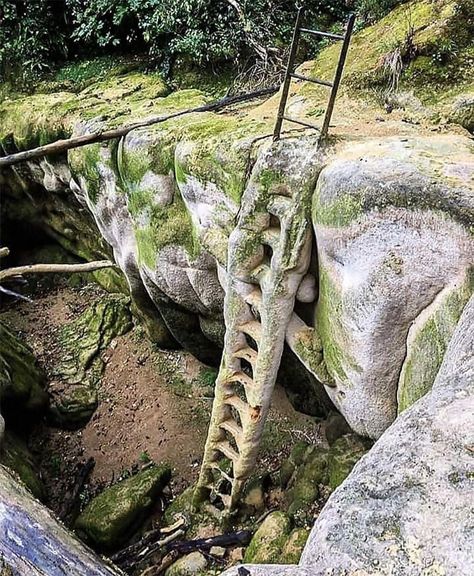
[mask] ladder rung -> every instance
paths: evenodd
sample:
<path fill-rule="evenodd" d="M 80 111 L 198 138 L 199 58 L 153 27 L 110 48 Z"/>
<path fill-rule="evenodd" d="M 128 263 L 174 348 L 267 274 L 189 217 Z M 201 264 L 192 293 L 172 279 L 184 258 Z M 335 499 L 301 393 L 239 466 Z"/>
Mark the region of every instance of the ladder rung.
<path fill-rule="evenodd" d="M 254 307 L 259 311 L 261 310 L 262 302 L 262 294 L 260 289 L 259 288 L 254 290 L 248 294 L 244 296 L 244 299 L 247 304 Z"/>
<path fill-rule="evenodd" d="M 239 330 L 250 336 L 252 338 L 258 343 L 261 337 L 262 333 L 262 328 L 260 322 L 256 321 L 250 321 L 243 324 L 239 326 Z"/>
<path fill-rule="evenodd" d="M 342 40 L 346 37 L 343 35 L 326 32 L 315 30 L 304 28 L 300 28 L 300 32 L 307 33 L 324 37 L 337 40 Z"/>
<path fill-rule="evenodd" d="M 231 445 L 228 441 L 220 441 L 215 444 L 214 448 L 219 451 L 235 463 L 239 458 L 239 454 Z"/>
<path fill-rule="evenodd" d="M 272 248 L 276 248 L 280 240 L 281 236 L 281 229 L 276 227 L 272 227 L 265 229 L 262 233 L 262 242 L 272 247 Z"/>
<path fill-rule="evenodd" d="M 248 405 L 238 396 L 235 394 L 224 399 L 224 403 L 236 409 L 240 416 L 242 421 L 248 413 Z"/>
<path fill-rule="evenodd" d="M 278 195 L 277 197 L 276 195 L 271 197 L 267 205 L 268 212 L 276 216 L 282 220 L 285 216 L 289 214 L 293 203 L 291 200 L 284 196 Z"/>
<path fill-rule="evenodd" d="M 226 380 L 229 382 L 239 382 L 244 385 L 247 386 L 253 387 L 254 385 L 254 381 L 247 375 L 243 372 L 238 371 L 240 372 L 236 372 Z"/>
<path fill-rule="evenodd" d="M 219 424 L 220 428 L 227 431 L 232 434 L 236 441 L 238 446 L 242 438 L 243 430 L 233 418 L 231 418 L 226 420 Z"/>
<path fill-rule="evenodd" d="M 257 361 L 257 355 L 256 351 L 249 347 L 246 347 L 239 350 L 234 353 L 234 356 L 238 358 L 243 359 L 250 363 L 254 369 Z"/>
<path fill-rule="evenodd" d="M 267 273 L 269 272 L 270 268 L 266 262 L 263 262 L 257 266 L 252 270 L 251 270 L 249 275 L 250 279 L 256 281 L 260 281 L 263 276 Z"/>
<path fill-rule="evenodd" d="M 293 73 L 290 75 L 294 78 L 302 80 L 329 87 L 333 87 L 333 83 L 323 80 L 319 80 L 321 79 L 307 77 L 296 73 Z"/>
<path fill-rule="evenodd" d="M 220 498 L 222 501 L 225 507 L 229 508 L 231 503 L 231 497 L 230 495 L 226 495 L 218 492 L 215 492 L 216 496 Z"/>
<path fill-rule="evenodd" d="M 228 475 L 225 471 L 222 470 L 218 463 L 214 462 L 212 463 L 211 463 L 209 467 L 214 470 L 215 470 L 226 480 L 232 483 L 233 479 L 232 477 Z"/>
<path fill-rule="evenodd" d="M 287 116 L 283 116 L 283 119 L 300 125 L 319 131 L 321 130 L 316 126 L 309 123 L 304 122 Z"/>

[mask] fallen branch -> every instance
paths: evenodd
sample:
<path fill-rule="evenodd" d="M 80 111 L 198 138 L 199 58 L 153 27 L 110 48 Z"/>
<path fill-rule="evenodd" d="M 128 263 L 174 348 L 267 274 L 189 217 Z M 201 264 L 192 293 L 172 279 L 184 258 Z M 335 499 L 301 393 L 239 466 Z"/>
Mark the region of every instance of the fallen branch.
<path fill-rule="evenodd" d="M 112 561 L 125 570 L 135 567 L 137 563 L 142 562 L 157 552 L 161 552 L 165 555 L 160 564 L 153 567 L 156 571 L 151 570 L 150 574 L 161 574 L 163 570 L 180 557 L 196 550 L 204 552 L 209 550 L 214 546 L 224 547 L 245 546 L 250 543 L 253 533 L 247 530 L 243 530 L 232 533 L 206 538 L 184 541 L 176 541 L 176 538 L 184 535 L 184 530 L 179 530 L 164 539 L 155 542 L 149 541 L 160 531 L 156 531 L 153 535 L 145 536 L 146 544 L 144 548 L 139 544 L 143 545 L 143 540 L 136 545 L 132 545 L 111 557 Z M 167 561 L 172 558 L 172 563 Z"/>
<path fill-rule="evenodd" d="M 172 564 L 182 556 L 196 550 L 204 552 L 215 546 L 225 547 L 240 546 L 244 546 L 249 544 L 253 534 L 250 530 L 242 530 L 236 532 L 207 538 L 184 541 L 172 542 L 163 547 L 166 554 L 161 561 L 161 563 L 147 569 L 141 576 L 159 576 L 165 572 Z"/>
<path fill-rule="evenodd" d="M 214 536 L 213 537 L 184 541 L 172 542 L 166 546 L 167 551 L 171 551 L 176 550 L 182 554 L 186 554 L 195 550 L 208 550 L 214 546 L 224 547 L 239 546 L 245 546 L 249 544 L 253 534 L 251 530 L 242 530 L 232 533 Z"/>
<path fill-rule="evenodd" d="M 114 563 L 123 567 L 131 565 L 138 560 L 142 560 L 144 552 L 148 550 L 150 546 L 163 545 L 172 540 L 168 539 L 171 535 L 172 539 L 185 534 L 182 528 L 186 525 L 186 521 L 183 517 L 173 524 L 173 525 L 150 531 L 137 542 L 128 546 L 114 554 L 111 559 Z M 159 541 L 164 535 L 168 536 Z"/>
<path fill-rule="evenodd" d="M 0 157 L 0 168 L 16 164 L 23 161 L 30 160 L 48 155 L 57 154 L 75 148 L 94 143 L 101 142 L 123 137 L 133 130 L 164 122 L 181 116 L 193 113 L 215 111 L 231 105 L 243 102 L 263 96 L 271 94 L 278 91 L 279 86 L 275 86 L 235 96 L 228 96 L 209 104 L 177 112 L 164 116 L 155 116 L 139 122 L 123 125 L 114 129 L 106 130 L 58 141 L 32 149 L 8 155 L 4 157 Z"/>
<path fill-rule="evenodd" d="M 65 273 L 84 272 L 88 272 L 111 267 L 115 267 L 114 263 L 108 260 L 103 260 L 101 261 L 96 261 L 79 264 L 35 264 L 9 268 L 4 270 L 0 270 L 0 282 L 11 277 L 21 276 L 26 274 L 47 273 L 56 273 L 61 272 Z"/>

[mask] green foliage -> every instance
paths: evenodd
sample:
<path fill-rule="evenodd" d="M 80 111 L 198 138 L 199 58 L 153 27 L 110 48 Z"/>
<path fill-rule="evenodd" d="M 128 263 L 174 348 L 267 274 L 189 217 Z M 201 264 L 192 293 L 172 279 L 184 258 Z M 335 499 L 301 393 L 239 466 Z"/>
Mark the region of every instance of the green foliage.
<path fill-rule="evenodd" d="M 359 26 L 365 23 L 372 23 L 380 19 L 387 14 L 397 6 L 408 1 L 406 0 L 358 0 L 356 6 L 356 10 L 359 17 Z"/>
<path fill-rule="evenodd" d="M 16 2 L 0 0 L 0 76 L 21 81 L 17 71 L 21 69 L 28 77 L 33 79 L 45 72 L 61 57 L 83 55 L 89 59 L 95 55 L 139 52 L 146 53 L 150 64 L 166 72 L 170 72 L 175 62 L 189 66 L 211 66 L 223 64 L 261 61 L 266 62 L 281 53 L 290 41 L 296 13 L 295 2 L 288 0 L 160 0 L 21 0 Z M 345 0 L 311 0 L 306 3 L 306 24 L 311 27 L 330 28 L 345 19 L 348 10 Z M 87 70 L 72 68 L 72 75 L 87 74 Z M 314 38 L 305 47 L 314 46 Z"/>
<path fill-rule="evenodd" d="M 55 60 L 66 55 L 65 31 L 60 27 L 65 25 L 61 18 L 62 2 L 50 0 L 18 0 L 14 2 L 10 0 L 0 0 L 0 78 L 14 79 L 18 84 L 37 79 L 47 71 Z"/>

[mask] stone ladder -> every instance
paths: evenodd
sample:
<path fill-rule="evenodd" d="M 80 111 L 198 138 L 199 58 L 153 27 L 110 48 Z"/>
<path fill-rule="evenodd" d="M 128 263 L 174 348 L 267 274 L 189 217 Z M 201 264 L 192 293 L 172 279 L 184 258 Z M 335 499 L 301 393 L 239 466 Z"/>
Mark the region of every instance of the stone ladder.
<path fill-rule="evenodd" d="M 286 328 L 293 312 L 296 291 L 309 265 L 312 241 L 308 214 L 304 207 L 309 205 L 308 196 L 312 188 L 297 182 L 295 186 L 287 185 L 265 186 L 258 182 L 249 185 L 243 196 L 239 220 L 229 239 L 229 247 L 224 310 L 226 333 L 222 361 L 216 382 L 214 402 L 201 471 L 195 494 L 195 505 L 208 499 L 219 507 L 231 510 L 235 508 L 245 482 L 254 471 L 260 442 L 274 387 L 284 345 Z"/>

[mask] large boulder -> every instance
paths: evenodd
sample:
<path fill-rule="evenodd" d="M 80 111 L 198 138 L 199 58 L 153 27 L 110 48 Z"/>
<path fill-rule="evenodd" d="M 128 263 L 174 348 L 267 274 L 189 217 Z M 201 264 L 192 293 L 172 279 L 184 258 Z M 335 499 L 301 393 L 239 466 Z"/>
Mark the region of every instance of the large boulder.
<path fill-rule="evenodd" d="M 318 251 L 320 293 L 315 316 L 315 337 L 322 347 L 327 375 L 321 377 L 332 400 L 355 432 L 377 439 L 397 415 L 430 390 L 448 344 L 464 307 L 474 289 L 473 263 L 474 241 L 471 228 L 474 216 L 473 144 L 464 138 L 445 136 L 430 138 L 374 140 L 340 150 L 320 175 L 313 200 L 313 219 Z"/>
<path fill-rule="evenodd" d="M 473 471 L 474 467 L 474 330 L 474 296 L 463 312 L 431 391 L 402 413 L 376 443 L 369 453 L 361 459 L 347 479 L 332 495 L 316 521 L 298 566 L 246 565 L 252 576 L 306 576 L 341 575 L 352 576 L 402 574 L 406 576 L 418 576 L 422 574 L 440 574 L 466 576 L 474 574 L 474 540 L 472 536 L 472 503 L 474 499 Z M 237 569 L 233 568 L 223 573 L 227 576 L 238 575 Z"/>

